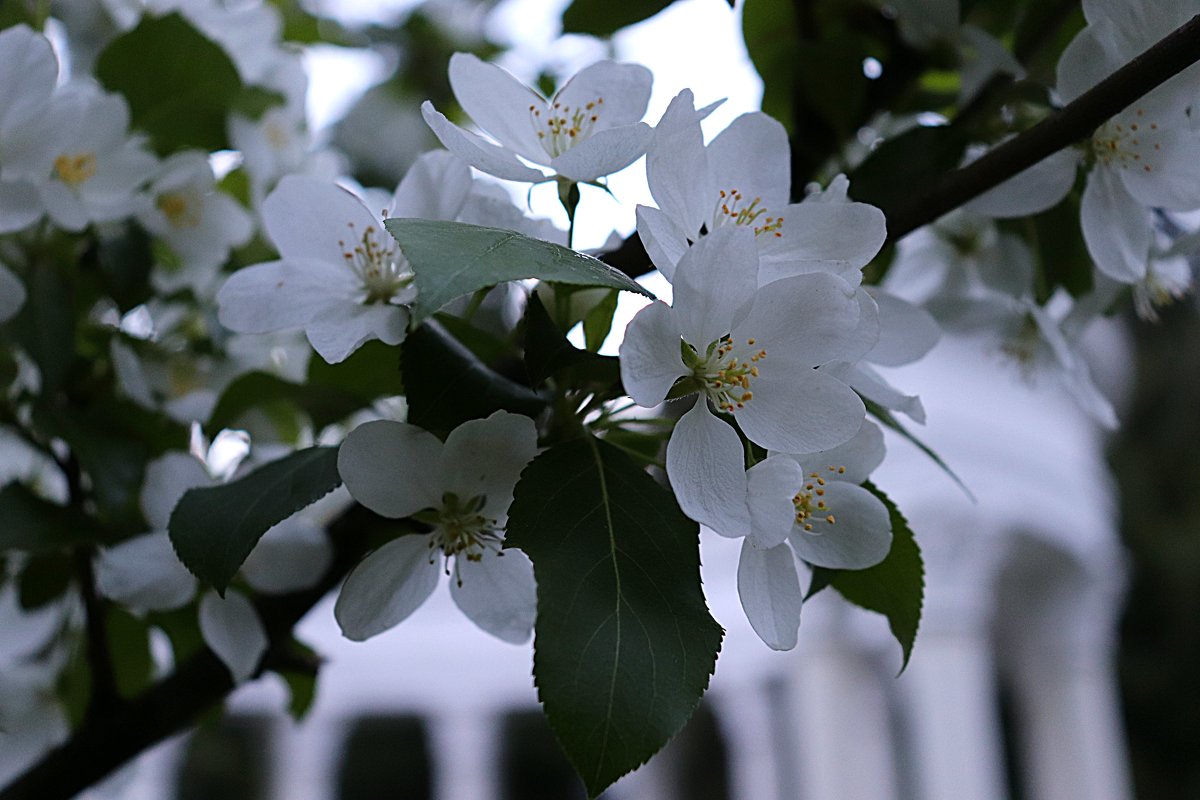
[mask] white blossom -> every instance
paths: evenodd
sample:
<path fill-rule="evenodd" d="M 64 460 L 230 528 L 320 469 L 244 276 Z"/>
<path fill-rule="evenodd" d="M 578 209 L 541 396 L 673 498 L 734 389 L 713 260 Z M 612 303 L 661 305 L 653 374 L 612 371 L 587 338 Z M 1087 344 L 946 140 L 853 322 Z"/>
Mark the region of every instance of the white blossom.
<path fill-rule="evenodd" d="M 381 420 L 364 423 L 351 432 L 339 450 L 338 469 L 351 496 L 370 509 L 388 518 L 414 517 L 432 526 L 430 533 L 402 535 L 367 556 L 349 575 L 336 602 L 335 615 L 346 637 L 363 641 L 402 622 L 435 590 L 441 570 L 451 576 L 450 592 L 456 604 L 478 627 L 505 641 L 519 643 L 529 639 L 536 611 L 536 595 L 531 561 L 520 550 L 501 550 L 508 510 L 520 472 L 537 452 L 537 433 L 531 419 L 499 410 L 486 419 L 467 421 L 450 433 L 444 444 L 427 431 L 406 423 Z"/>
<path fill-rule="evenodd" d="M 551 179 L 540 170 L 526 165 L 522 160 L 552 170 L 555 175 L 572 182 L 591 182 L 628 166 L 645 152 L 653 131 L 641 120 L 649 99 L 652 75 L 644 66 L 601 61 L 586 67 L 565 83 L 549 101 L 501 68 L 464 52 L 452 55 L 448 72 L 452 89 L 463 110 L 494 142 L 453 124 L 427 100 L 421 108 L 426 121 L 444 146 L 480 170 L 504 179 L 537 183 Z"/>

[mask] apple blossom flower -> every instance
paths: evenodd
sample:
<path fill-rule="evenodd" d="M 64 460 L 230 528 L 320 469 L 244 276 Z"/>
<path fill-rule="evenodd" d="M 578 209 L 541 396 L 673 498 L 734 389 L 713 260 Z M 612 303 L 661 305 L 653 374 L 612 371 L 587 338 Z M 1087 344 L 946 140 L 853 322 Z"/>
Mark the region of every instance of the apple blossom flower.
<path fill-rule="evenodd" d="M 788 502 L 791 513 L 781 526 L 778 513 L 753 515 L 751 532 L 743 542 L 737 573 L 738 589 L 743 608 L 753 629 L 768 646 L 780 650 L 792 649 L 796 643 L 803 595 L 795 566 L 796 557 L 811 565 L 839 569 L 862 569 L 875 565 L 888 555 L 892 539 L 889 513 L 880 499 L 860 485 L 883 460 L 885 450 L 881 429 L 867 421 L 853 438 L 840 446 L 814 454 L 773 455 L 747 472 L 747 482 L 758 506 Z M 781 484 L 777 477 L 787 474 L 777 466 L 772 477 L 757 472 L 766 465 L 781 458 L 795 467 L 796 480 Z"/>
<path fill-rule="evenodd" d="M 146 230 L 165 241 L 181 262 L 172 269 L 161 268 L 152 276 L 159 291 L 168 292 L 187 286 L 201 296 L 211 296 L 212 285 L 217 277 L 217 269 L 227 258 L 232 248 L 245 244 L 253 232 L 250 216 L 231 196 L 216 190 L 213 172 L 206 155 L 198 151 L 176 153 L 163 162 L 146 195 L 142 198 L 137 217 Z"/>
<path fill-rule="evenodd" d="M 714 415 L 708 404 L 734 420 L 749 440 L 765 448 L 787 452 L 809 452 L 833 447 L 853 437 L 863 422 L 865 407 L 849 386 L 817 367 L 838 360 L 855 361 L 876 344 L 869 330 L 873 305 L 858 302 L 854 287 L 834 275 L 819 273 L 797 275 L 757 288 L 758 254 L 752 230 L 734 225 L 710 233 L 685 251 L 674 273 L 674 305 L 656 301 L 640 311 L 630 324 L 619 352 L 622 380 L 629 395 L 637 404 L 652 408 L 670 397 L 698 394 L 698 401 L 677 423 L 667 447 L 667 474 L 683 511 L 694 519 L 725 535 L 744 536 L 749 528 L 742 442 L 732 427 Z"/>
<path fill-rule="evenodd" d="M 456 98 L 465 112 L 495 143 L 453 124 L 428 101 L 421 106 L 424 119 L 444 146 L 480 170 L 504 179 L 540 183 L 553 177 L 525 164 L 521 159 L 550 170 L 563 180 L 588 183 L 624 168 L 644 154 L 652 136 L 652 128 L 640 121 L 646 110 L 652 79 L 650 71 L 639 65 L 601 61 L 586 67 L 566 82 L 549 101 L 501 68 L 467 53 L 455 53 L 449 61 L 449 79 Z"/>
<path fill-rule="evenodd" d="M 1070 190 L 1080 163 L 1089 169 L 1080 206 L 1084 242 L 1098 270 L 1120 283 L 1135 284 L 1145 277 L 1155 240 L 1151 208 L 1182 211 L 1200 208 L 1200 131 L 1194 127 L 1191 111 L 1200 70 L 1195 65 L 1162 84 L 1101 125 L 1081 149 L 1060 151 L 971 202 L 967 208 L 996 217 L 1025 216 L 1055 205 Z M 1111 3 L 1087 3 L 1084 10 L 1089 23 L 1064 50 L 1057 68 L 1057 89 L 1063 101 L 1069 103 L 1188 20 L 1193 12 L 1186 3 L 1144 4 L 1121 0 Z"/>
<path fill-rule="evenodd" d="M 17 178 L 34 184 L 42 205 L 55 224 L 69 231 L 80 231 L 90 223 L 114 221 L 129 215 L 134 209 L 137 189 L 152 175 L 157 159 L 146 150 L 141 138 L 128 136 L 129 109 L 122 95 L 106 93 L 90 84 L 76 83 L 62 87 L 53 96 L 45 112 L 35 121 L 23 126 L 8 137 L 5 152 L 5 170 Z"/>
<path fill-rule="evenodd" d="M 776 120 L 759 112 L 743 114 L 705 146 L 691 91 L 685 90 L 673 99 L 656 129 L 647 156 L 647 181 L 658 208 L 637 206 L 638 232 L 655 266 L 671 281 L 675 265 L 690 243 L 727 225 L 753 230 L 760 257 L 759 285 L 784 277 L 815 271 L 830 272 L 855 285 L 861 282 L 861 268 L 875 256 L 887 236 L 883 213 L 873 206 L 840 198 L 840 202 L 821 202 L 819 196 L 790 204 L 790 154 L 786 130 Z"/>
<path fill-rule="evenodd" d="M 382 215 L 369 210 L 360 199 L 333 183 L 303 176 L 286 176 L 263 203 L 262 216 L 268 234 L 282 259 L 247 267 L 233 274 L 217 293 L 220 323 L 239 333 L 263 333 L 301 326 L 316 351 L 329 363 L 342 361 L 364 343 L 375 338 L 393 346 L 404 340 L 409 317 L 406 305 L 415 297 L 412 272 L 399 247 L 383 227 L 381 216 L 399 216 L 454 220 L 464 203 L 472 183 L 468 167 L 446 152 L 432 152 L 422 157 L 403 179 Z"/>
<path fill-rule="evenodd" d="M 346 637 L 362 641 L 395 626 L 416 610 L 435 589 L 442 568 L 452 577 L 450 591 L 455 603 L 478 627 L 505 641 L 519 643 L 529 638 L 536 611 L 536 590 L 531 562 L 520 550 L 501 550 L 508 509 L 521 471 L 537 452 L 537 430 L 529 418 L 499 410 L 487 418 L 465 422 L 451 432 L 444 443 L 418 426 L 387 420 L 370 421 L 354 429 L 342 444 L 338 458 L 339 473 L 351 495 L 368 508 L 389 518 L 413 517 L 432 526 L 430 533 L 402 535 L 367 556 L 349 575 L 335 604 L 335 615 Z"/>

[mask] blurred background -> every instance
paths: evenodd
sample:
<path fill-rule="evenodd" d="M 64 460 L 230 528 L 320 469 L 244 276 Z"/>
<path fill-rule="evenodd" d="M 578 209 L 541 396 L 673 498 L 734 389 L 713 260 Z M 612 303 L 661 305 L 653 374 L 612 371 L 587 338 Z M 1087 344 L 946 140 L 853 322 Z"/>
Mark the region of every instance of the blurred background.
<path fill-rule="evenodd" d="M 912 662 L 899 679 L 900 657 L 883 619 L 850 607 L 829 591 L 808 602 L 797 651 L 772 653 L 749 631 L 736 597 L 735 554 L 728 541 L 705 535 L 702 550 L 706 594 L 727 635 L 712 689 L 694 719 L 658 758 L 605 793 L 610 800 L 945 798 L 1049 800 L 1200 797 L 1200 313 L 1190 297 L 1164 310 L 1157 325 L 1121 318 L 1106 320 L 1088 335 L 1093 372 L 1119 409 L 1121 432 L 1106 437 L 1055 386 L 1029 382 L 985 342 L 948 337 L 924 362 L 887 374 L 898 386 L 921 395 L 930 420 L 921 435 L 963 479 L 974 500 L 907 442 L 889 439 L 889 458 L 875 479 L 908 516 L 927 559 L 927 603 Z M 501 644 L 469 625 L 440 591 L 407 623 L 362 645 L 340 638 L 328 602 L 312 611 L 297 634 L 325 659 L 309 698 L 270 675 L 239 690 L 224 714 L 163 745 L 92 793 L 96 797 L 275 800 L 573 800 L 585 795 L 538 710 L 528 648 Z M 394 186 L 417 155 L 438 145 L 418 115 L 422 99 L 453 109 L 445 68 L 451 52 L 465 50 L 489 57 L 546 93 L 583 65 L 607 56 L 647 64 L 657 78 L 647 118 L 653 122 L 680 88 L 692 87 L 700 105 L 726 98 L 705 124 L 710 136 L 744 111 L 780 104 L 764 87 L 746 51 L 737 9 L 720 0 L 682 0 L 607 39 L 561 33 L 566 0 L 277 0 L 289 39 L 305 42 L 310 129 L 318 141 L 342 153 L 363 186 Z M 609 181 L 612 193 L 585 192 L 577 232 L 583 249 L 632 232 L 635 204 L 649 201 L 641 160 Z M 895 23 L 890 58 L 861 57 L 847 44 L 870 88 L 885 93 L 892 75 L 880 66 L 917 57 Z M 507 187 L 536 213 L 566 224 L 553 188 Z M 1064 42 L 1083 22 L 1074 3 L 1045 4 L 1056 9 L 1054 37 Z M 798 97 L 791 124 L 808 123 L 806 141 L 819 140 L 828 121 L 804 115 L 813 98 Z M 933 94 L 945 77 L 935 55 L 921 89 Z M 918 11 L 900 19 L 937 25 L 940 2 Z M 887 121 L 855 134 L 866 149 Z M 963 3 L 986 22 L 991 4 L 983 3 Z M 888 5 L 878 19 L 895 21 L 897 8 Z M 857 91 L 833 84 L 832 97 Z"/>

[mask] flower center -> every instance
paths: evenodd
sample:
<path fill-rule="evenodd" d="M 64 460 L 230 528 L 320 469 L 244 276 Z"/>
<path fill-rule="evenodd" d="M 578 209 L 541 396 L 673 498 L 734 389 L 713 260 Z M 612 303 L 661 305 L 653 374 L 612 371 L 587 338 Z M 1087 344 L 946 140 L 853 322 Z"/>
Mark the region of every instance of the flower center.
<path fill-rule="evenodd" d="M 603 108 L 604 99 L 598 96 L 595 100 L 574 108 L 556 101 L 546 110 L 531 104 L 529 108 L 531 123 L 544 150 L 553 158 L 562 154 L 591 134 Z"/>
<path fill-rule="evenodd" d="M 747 338 L 745 346 L 740 346 L 728 336 L 710 344 L 703 356 L 686 342 L 681 343 L 684 363 L 691 367 L 694 378 L 699 382 L 700 388 L 720 411 L 731 412 L 744 408 L 753 398 L 751 387 L 752 381 L 759 376 L 759 362 L 766 358 L 766 350 L 757 346 L 755 338 Z"/>
<path fill-rule="evenodd" d="M 814 531 L 814 524 L 823 521 L 828 525 L 835 525 L 836 519 L 825 498 L 826 479 L 818 472 L 814 471 L 808 474 L 805 486 L 793 497 L 793 505 L 795 509 L 795 524 L 810 533 L 821 533 L 825 531 Z M 828 471 L 833 474 L 840 475 L 845 473 L 845 466 L 828 466 Z"/>
<path fill-rule="evenodd" d="M 347 223 L 351 233 L 350 241 L 342 240 L 338 242 L 345 262 L 358 278 L 366 294 L 364 302 L 368 304 L 390 302 L 397 293 L 411 283 L 414 277 L 405 258 L 391 239 L 382 235 L 374 225 L 367 226 L 360 234 L 355 223 Z"/>
<path fill-rule="evenodd" d="M 198 203 L 191 202 L 192 198 L 182 193 L 167 193 L 157 197 L 156 206 L 173 226 L 177 228 L 193 228 L 199 225 L 201 215 L 196 207 Z"/>
<path fill-rule="evenodd" d="M 737 188 L 728 190 L 721 189 L 712 216 L 712 230 L 727 223 L 752 227 L 756 236 L 764 234 L 780 237 L 784 221 L 783 216 L 770 216 L 767 209 L 761 205 L 761 197 L 756 197 L 747 203 L 744 195 Z"/>
<path fill-rule="evenodd" d="M 437 514 L 435 528 L 429 543 L 431 563 L 435 560 L 439 549 L 445 561 L 446 575 L 451 575 L 450 559 L 455 558 L 453 574 L 458 586 L 463 585 L 458 565 L 458 558 L 464 558 L 472 562 L 479 562 L 486 550 L 490 549 L 502 557 L 501 538 L 497 521 L 483 516 L 480 512 L 487 501 L 485 496 L 477 496 L 463 502 L 455 494 L 448 492 L 443 495 L 442 508 Z"/>
<path fill-rule="evenodd" d="M 55 177 L 72 188 L 76 188 L 94 176 L 96 172 L 96 157 L 94 152 L 83 152 L 85 153 L 67 154 L 59 155 L 54 161 L 54 173 Z"/>
<path fill-rule="evenodd" d="M 1145 110 L 1137 109 L 1135 113 L 1137 121 L 1123 124 L 1110 119 L 1098 129 L 1091 141 L 1091 151 L 1097 162 L 1106 165 L 1120 167 L 1140 168 L 1145 172 L 1154 172 L 1154 166 L 1148 162 L 1153 153 L 1147 150 L 1140 137 L 1146 130 L 1157 131 L 1159 125 L 1155 122 L 1143 119 Z M 1159 151 L 1162 147 L 1157 143 L 1153 143 L 1153 151 Z"/>

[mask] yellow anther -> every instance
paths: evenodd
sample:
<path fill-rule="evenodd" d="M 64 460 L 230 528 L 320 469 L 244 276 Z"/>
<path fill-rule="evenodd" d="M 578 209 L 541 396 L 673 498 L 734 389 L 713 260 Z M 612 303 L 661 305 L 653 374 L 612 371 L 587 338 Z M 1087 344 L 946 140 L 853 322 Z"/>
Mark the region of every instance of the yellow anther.
<path fill-rule="evenodd" d="M 825 517 L 825 521 L 830 524 L 834 524 L 836 520 L 835 519 L 834 515 L 831 514 Z"/>
<path fill-rule="evenodd" d="M 74 188 L 87 181 L 95 175 L 97 166 L 95 154 L 91 152 L 72 154 L 65 154 L 58 156 L 54 161 L 54 174 L 62 182 Z"/>

